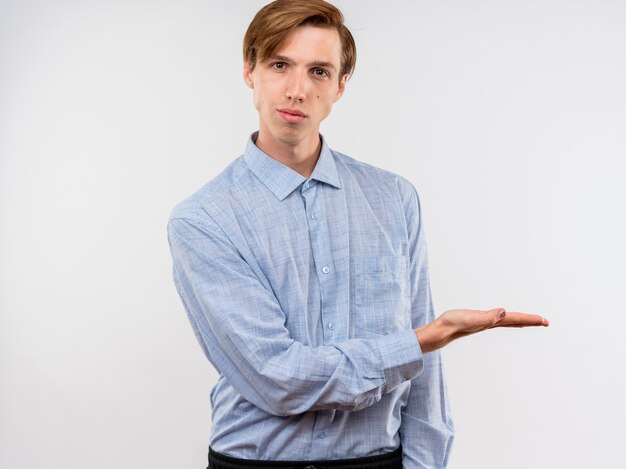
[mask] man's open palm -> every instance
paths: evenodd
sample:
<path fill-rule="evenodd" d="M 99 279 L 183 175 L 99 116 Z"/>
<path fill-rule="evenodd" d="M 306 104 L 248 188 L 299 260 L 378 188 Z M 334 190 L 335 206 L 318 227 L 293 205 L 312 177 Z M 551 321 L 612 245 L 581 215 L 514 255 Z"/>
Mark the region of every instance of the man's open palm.
<path fill-rule="evenodd" d="M 497 327 L 516 327 L 549 326 L 549 321 L 541 316 L 532 314 L 517 312 L 507 312 L 502 308 L 487 310 L 479 310 L 459 309 L 446 311 L 434 321 L 415 330 L 420 345 L 424 353 L 432 351 L 443 347 L 456 339 Z"/>

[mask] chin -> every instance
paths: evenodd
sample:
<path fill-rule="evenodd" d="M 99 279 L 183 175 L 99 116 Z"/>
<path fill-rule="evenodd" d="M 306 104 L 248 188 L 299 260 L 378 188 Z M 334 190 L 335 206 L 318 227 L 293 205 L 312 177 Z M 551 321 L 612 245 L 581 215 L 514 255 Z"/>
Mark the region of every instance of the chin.
<path fill-rule="evenodd" d="M 285 144 L 296 144 L 302 141 L 306 137 L 307 133 L 302 129 L 288 128 L 274 134 L 276 139 L 277 140 Z"/>

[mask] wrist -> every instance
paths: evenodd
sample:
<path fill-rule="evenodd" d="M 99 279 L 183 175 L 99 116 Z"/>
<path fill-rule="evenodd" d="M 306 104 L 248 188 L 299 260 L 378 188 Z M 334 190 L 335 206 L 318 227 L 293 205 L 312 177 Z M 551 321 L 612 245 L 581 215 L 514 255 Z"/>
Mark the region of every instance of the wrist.
<path fill-rule="evenodd" d="M 414 330 L 417 337 L 418 342 L 423 353 L 431 352 L 443 347 L 448 343 L 448 340 L 451 335 L 451 331 L 447 331 L 445 326 L 437 319 L 429 323 Z"/>

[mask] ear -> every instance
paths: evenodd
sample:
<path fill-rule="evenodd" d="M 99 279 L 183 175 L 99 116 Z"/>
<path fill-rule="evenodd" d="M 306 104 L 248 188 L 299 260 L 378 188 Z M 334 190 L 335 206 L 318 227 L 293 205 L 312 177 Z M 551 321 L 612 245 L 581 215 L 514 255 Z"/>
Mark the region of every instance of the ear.
<path fill-rule="evenodd" d="M 334 102 L 336 102 L 341 98 L 345 91 L 346 86 L 349 76 L 350 75 L 346 74 L 340 79 L 338 88 Z"/>
<path fill-rule="evenodd" d="M 254 89 L 254 83 L 252 75 L 253 69 L 253 68 L 252 64 L 248 61 L 247 60 L 244 64 L 243 77 L 245 82 L 249 88 Z"/>

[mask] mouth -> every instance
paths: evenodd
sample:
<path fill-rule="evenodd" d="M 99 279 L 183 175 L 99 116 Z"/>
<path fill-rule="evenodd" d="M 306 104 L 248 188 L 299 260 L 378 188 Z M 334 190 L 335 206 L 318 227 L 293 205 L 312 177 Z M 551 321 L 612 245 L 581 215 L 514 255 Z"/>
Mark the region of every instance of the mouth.
<path fill-rule="evenodd" d="M 291 124 L 293 124 L 301 122 L 307 117 L 306 114 L 301 111 L 287 108 L 283 108 L 277 110 L 282 119 Z"/>

